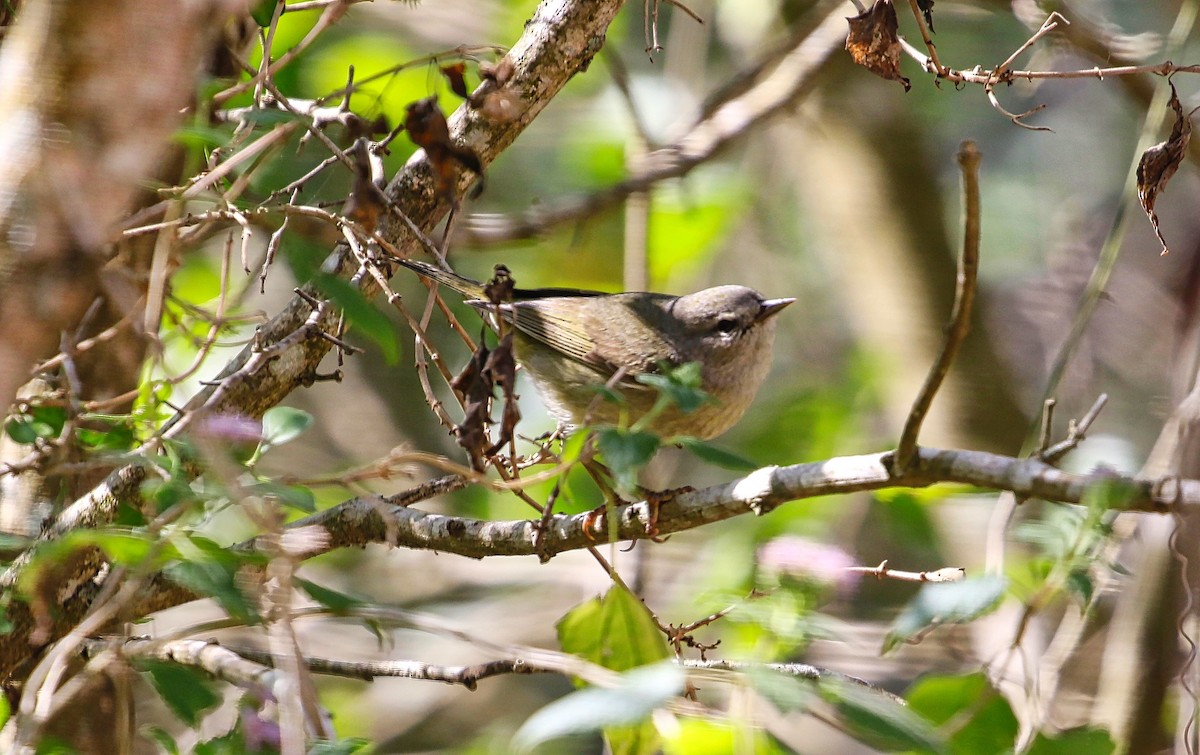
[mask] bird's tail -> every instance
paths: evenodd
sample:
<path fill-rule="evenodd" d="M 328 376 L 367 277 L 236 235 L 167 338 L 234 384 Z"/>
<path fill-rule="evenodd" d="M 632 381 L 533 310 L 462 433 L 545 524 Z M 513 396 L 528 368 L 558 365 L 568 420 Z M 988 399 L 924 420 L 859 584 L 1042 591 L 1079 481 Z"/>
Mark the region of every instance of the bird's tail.
<path fill-rule="evenodd" d="M 484 285 L 479 282 L 421 261 L 408 259 L 395 259 L 398 263 L 424 277 L 446 286 L 456 291 L 470 299 L 484 298 Z"/>

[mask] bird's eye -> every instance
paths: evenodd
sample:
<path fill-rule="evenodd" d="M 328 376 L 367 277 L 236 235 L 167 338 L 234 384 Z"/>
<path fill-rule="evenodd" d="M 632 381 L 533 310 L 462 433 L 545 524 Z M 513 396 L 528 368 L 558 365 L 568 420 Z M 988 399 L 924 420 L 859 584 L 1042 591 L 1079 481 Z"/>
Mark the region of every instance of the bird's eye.
<path fill-rule="evenodd" d="M 716 324 L 716 331 L 721 334 L 726 335 L 733 333 L 739 328 L 739 323 L 736 318 L 720 318 Z"/>

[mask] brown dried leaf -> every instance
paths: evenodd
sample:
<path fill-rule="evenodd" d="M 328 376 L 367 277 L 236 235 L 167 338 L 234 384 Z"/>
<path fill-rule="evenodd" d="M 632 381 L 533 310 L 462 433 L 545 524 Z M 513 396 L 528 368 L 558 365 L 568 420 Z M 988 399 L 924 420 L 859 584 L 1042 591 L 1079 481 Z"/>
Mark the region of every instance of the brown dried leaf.
<path fill-rule="evenodd" d="M 1171 92 L 1169 104 L 1177 117 L 1168 139 L 1147 149 L 1141 157 L 1136 174 L 1139 200 L 1163 248 L 1161 254 L 1167 254 L 1169 250 L 1161 231 L 1158 217 L 1154 209 L 1158 195 L 1173 176 L 1184 158 L 1191 137 L 1191 125 L 1189 117 L 1185 115 L 1173 83 L 1169 81 Z"/>
<path fill-rule="evenodd" d="M 908 79 L 900 75 L 899 64 L 901 49 L 898 38 L 898 20 L 891 0 L 876 0 L 872 7 L 857 16 L 847 19 L 850 29 L 846 42 L 846 48 L 856 63 L 885 79 L 899 81 L 907 92 L 912 88 Z"/>
<path fill-rule="evenodd" d="M 485 80 L 493 82 L 498 86 L 502 86 L 507 83 L 515 71 L 515 65 L 510 58 L 506 56 L 496 63 L 492 64 L 486 61 L 481 61 L 478 67 L 480 76 Z"/>
<path fill-rule="evenodd" d="M 490 355 L 485 366 L 485 370 L 493 385 L 500 387 L 504 400 L 504 404 L 499 435 L 496 441 L 485 453 L 490 456 L 514 441 L 515 427 L 521 417 L 515 392 L 516 378 L 516 362 L 513 353 L 513 338 L 514 330 L 510 330 L 502 338 Z"/>
<path fill-rule="evenodd" d="M 379 218 L 386 206 L 386 198 L 373 179 L 366 138 L 359 138 L 350 151 L 350 155 L 353 159 L 355 175 L 352 191 L 343 208 L 342 214 L 372 231 L 376 229 Z"/>
<path fill-rule="evenodd" d="M 456 94 L 464 99 L 468 97 L 468 91 L 465 79 L 465 74 L 466 66 L 465 62 L 459 61 L 459 62 L 444 66 L 440 70 L 442 74 L 447 80 L 452 91 Z"/>
<path fill-rule="evenodd" d="M 489 360 L 489 351 L 482 339 L 465 368 L 451 381 L 451 386 L 463 399 L 465 415 L 463 421 L 454 428 L 456 443 L 467 451 L 474 469 L 481 472 L 484 467 L 483 460 L 488 439 L 486 428 L 490 421 L 490 404 L 493 397 L 493 386 L 487 368 Z"/>
<path fill-rule="evenodd" d="M 917 4 L 922 13 L 930 32 L 935 32 L 932 13 L 932 9 L 935 3 L 934 0 L 917 0 Z"/>
<path fill-rule="evenodd" d="M 515 283 L 508 268 L 502 264 L 494 265 L 493 276 L 484 287 L 484 296 L 493 305 L 498 305 L 512 300 Z"/>
<path fill-rule="evenodd" d="M 457 145 L 451 140 L 446 120 L 434 96 L 410 104 L 406 107 L 405 128 L 414 144 L 424 149 L 434 173 L 439 194 L 450 198 L 455 177 L 455 162 L 483 177 L 482 163 L 471 149 Z"/>

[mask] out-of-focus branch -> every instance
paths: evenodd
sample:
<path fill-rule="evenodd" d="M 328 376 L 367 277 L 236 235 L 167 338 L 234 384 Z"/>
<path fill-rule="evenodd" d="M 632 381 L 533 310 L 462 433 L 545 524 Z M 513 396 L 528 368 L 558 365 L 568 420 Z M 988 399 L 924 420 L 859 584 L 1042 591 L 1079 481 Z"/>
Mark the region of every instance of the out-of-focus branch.
<path fill-rule="evenodd" d="M 475 245 L 498 244 L 534 237 L 554 227 L 592 216 L 617 205 L 630 195 L 644 191 L 658 182 L 684 176 L 732 142 L 745 136 L 802 97 L 813 84 L 815 74 L 829 55 L 845 43 L 845 15 L 854 13 L 849 2 L 834 6 L 827 17 L 812 31 L 797 38 L 793 45 L 782 50 L 770 66 L 755 69 L 753 78 L 739 82 L 744 85 L 724 92 L 724 98 L 705 108 L 699 120 L 671 143 L 649 152 L 626 180 L 598 193 L 553 207 L 531 210 L 518 216 L 472 215 L 462 230 L 463 240 Z"/>

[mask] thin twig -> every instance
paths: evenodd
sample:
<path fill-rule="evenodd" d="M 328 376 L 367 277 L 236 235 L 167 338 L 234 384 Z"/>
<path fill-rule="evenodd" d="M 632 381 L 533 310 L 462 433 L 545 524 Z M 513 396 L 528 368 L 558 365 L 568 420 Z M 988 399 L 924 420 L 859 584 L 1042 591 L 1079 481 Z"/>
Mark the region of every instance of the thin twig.
<path fill-rule="evenodd" d="M 906 420 L 894 459 L 895 468 L 900 474 L 905 471 L 915 452 L 921 425 L 970 328 L 970 318 L 976 288 L 981 230 L 980 217 L 979 167 L 981 156 L 974 142 L 967 140 L 962 143 L 958 156 L 963 178 L 964 210 L 964 240 L 957 271 L 955 296 L 943 348 L 937 360 L 931 368 Z"/>

